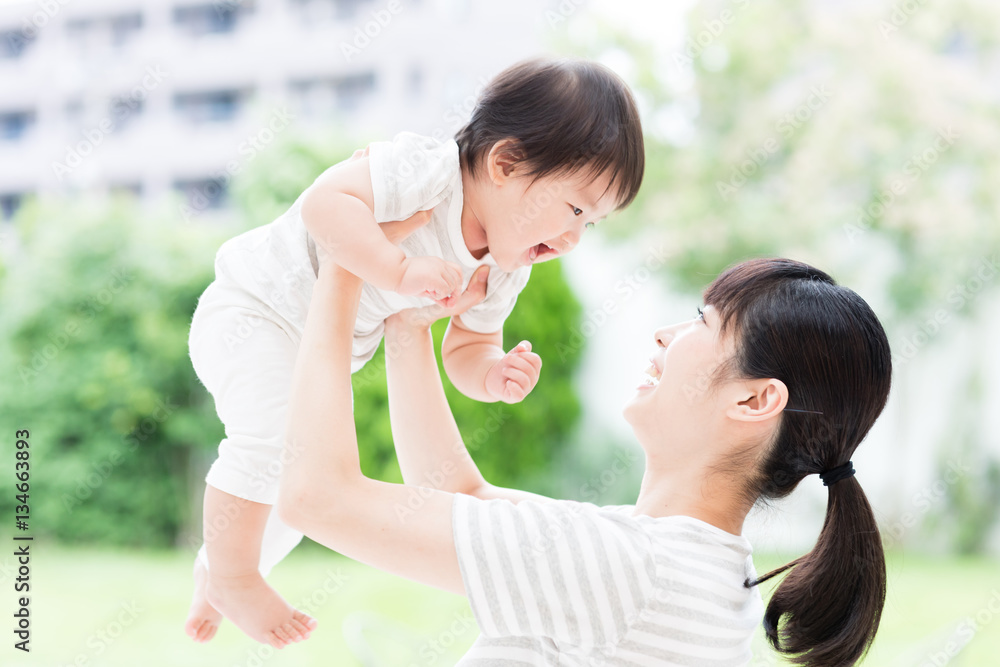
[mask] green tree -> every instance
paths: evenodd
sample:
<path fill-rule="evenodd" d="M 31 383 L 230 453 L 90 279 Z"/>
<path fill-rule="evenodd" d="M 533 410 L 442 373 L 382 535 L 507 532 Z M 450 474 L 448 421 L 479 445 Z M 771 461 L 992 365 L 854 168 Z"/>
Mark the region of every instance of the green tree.
<path fill-rule="evenodd" d="M 34 535 L 51 536 L 70 542 L 145 545 L 171 545 L 190 515 L 189 469 L 192 457 L 209 442 L 217 442 L 222 433 L 209 398 L 196 379 L 187 355 L 187 328 L 199 294 L 211 276 L 212 256 L 222 237 L 212 228 L 178 224 L 172 217 L 144 215 L 130 203 L 96 204 L 80 201 L 70 205 L 32 206 L 19 217 L 19 251 L 7 258 L 8 273 L 0 287 L 3 384 L 0 388 L 1 422 L 5 435 L 20 429 L 30 430 L 31 526 Z M 0 507 L 9 517 L 11 476 L 4 475 Z"/>
<path fill-rule="evenodd" d="M 665 269 L 677 284 L 697 290 L 727 265 L 754 254 L 788 254 L 830 269 L 845 281 L 868 288 L 881 302 L 880 312 L 894 322 L 908 325 L 926 318 L 928 308 L 948 304 L 950 291 L 968 281 L 999 250 L 1000 166 L 992 157 L 1000 144 L 1000 109 L 987 82 L 996 73 L 987 66 L 999 53 L 1000 14 L 994 4 L 976 0 L 915 8 L 912 14 L 901 14 L 888 3 L 827 7 L 817 2 L 753 3 L 735 0 L 699 2 L 688 15 L 686 42 L 676 50 L 664 50 L 626 30 L 608 29 L 578 48 L 591 55 L 611 54 L 628 60 L 647 121 L 648 171 L 640 197 L 614 228 L 630 235 L 643 232 L 665 243 L 672 256 Z"/>

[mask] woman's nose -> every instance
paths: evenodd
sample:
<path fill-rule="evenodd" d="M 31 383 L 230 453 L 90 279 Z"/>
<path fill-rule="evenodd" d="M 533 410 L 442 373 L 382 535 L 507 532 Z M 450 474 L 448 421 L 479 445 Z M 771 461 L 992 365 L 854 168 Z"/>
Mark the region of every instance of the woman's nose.
<path fill-rule="evenodd" d="M 690 324 L 689 322 L 684 322 L 661 327 L 654 332 L 654 338 L 658 347 L 667 347 L 673 340 L 679 331 L 680 331 Z"/>
<path fill-rule="evenodd" d="M 665 327 L 657 330 L 654 334 L 655 341 L 658 347 L 667 347 L 673 339 L 673 334 L 670 327 Z"/>

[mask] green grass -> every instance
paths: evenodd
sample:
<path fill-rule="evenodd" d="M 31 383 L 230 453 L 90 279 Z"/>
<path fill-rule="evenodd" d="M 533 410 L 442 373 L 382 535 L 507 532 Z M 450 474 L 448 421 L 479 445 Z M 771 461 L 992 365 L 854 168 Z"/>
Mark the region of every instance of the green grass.
<path fill-rule="evenodd" d="M 193 644 L 181 631 L 190 596 L 190 558 L 187 554 L 96 551 L 36 544 L 32 548 L 32 654 L 12 650 L 10 636 L 0 653 L 0 663 L 8 667 L 174 667 L 181 666 L 242 667 L 321 666 L 352 667 L 453 665 L 478 634 L 464 598 L 402 580 L 317 549 L 300 549 L 276 569 L 270 580 L 292 604 L 305 602 L 321 624 L 310 640 L 275 653 L 244 636 L 227 622 L 213 641 L 204 645 Z M 981 628 L 950 666 L 985 666 L 1000 665 L 1000 563 L 983 559 L 935 559 L 898 554 L 891 556 L 889 597 L 877 643 L 865 664 L 875 667 L 941 667 L 948 639 L 963 618 L 980 616 Z M 767 648 L 757 650 L 754 665 L 782 665 Z M 14 605 L 10 574 L 0 574 L 6 609 Z M 781 562 L 775 558 L 757 557 L 759 572 Z M 372 650 L 367 661 L 357 659 L 356 651 Z"/>

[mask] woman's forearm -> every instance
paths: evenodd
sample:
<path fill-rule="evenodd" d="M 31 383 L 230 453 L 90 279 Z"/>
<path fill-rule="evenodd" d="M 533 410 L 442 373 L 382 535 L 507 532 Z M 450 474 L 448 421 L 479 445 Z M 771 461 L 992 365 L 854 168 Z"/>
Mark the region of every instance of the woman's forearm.
<path fill-rule="evenodd" d="M 395 448 L 405 483 L 460 493 L 473 494 L 486 484 L 465 446 L 447 401 L 436 362 L 431 334 L 429 328 L 408 324 L 403 316 L 394 316 L 387 320 L 385 330 L 389 409 Z"/>
<path fill-rule="evenodd" d="M 457 592 L 464 590 L 452 534 L 452 494 L 435 491 L 420 493 L 420 512 L 412 511 L 414 488 L 366 479 L 360 469 L 351 398 L 350 366 L 352 335 L 362 281 L 333 265 L 322 266 L 314 291 L 294 375 L 277 511 L 284 521 L 314 540 L 349 557 L 399 575 Z"/>
<path fill-rule="evenodd" d="M 282 497 L 292 496 L 297 507 L 305 496 L 315 500 L 317 495 L 337 487 L 337 480 L 348 481 L 361 477 L 352 406 L 351 368 L 353 329 L 362 282 L 359 278 L 342 271 L 335 282 L 332 272 L 340 269 L 332 265 L 322 267 L 316 283 L 296 364 L 291 391 L 281 485 Z"/>

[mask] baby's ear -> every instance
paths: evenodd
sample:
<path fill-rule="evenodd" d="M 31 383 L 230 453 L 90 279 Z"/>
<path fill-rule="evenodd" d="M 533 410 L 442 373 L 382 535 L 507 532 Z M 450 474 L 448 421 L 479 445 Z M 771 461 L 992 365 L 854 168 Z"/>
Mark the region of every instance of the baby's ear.
<path fill-rule="evenodd" d="M 487 169 L 492 180 L 498 183 L 512 175 L 517 164 L 524 161 L 526 156 L 520 142 L 512 138 L 508 138 L 496 142 L 487 157 Z"/>

